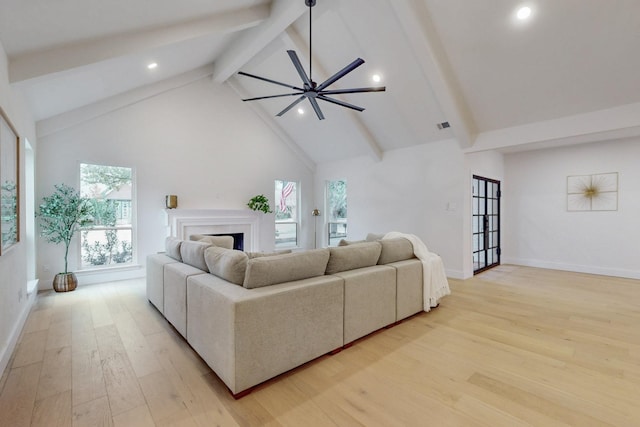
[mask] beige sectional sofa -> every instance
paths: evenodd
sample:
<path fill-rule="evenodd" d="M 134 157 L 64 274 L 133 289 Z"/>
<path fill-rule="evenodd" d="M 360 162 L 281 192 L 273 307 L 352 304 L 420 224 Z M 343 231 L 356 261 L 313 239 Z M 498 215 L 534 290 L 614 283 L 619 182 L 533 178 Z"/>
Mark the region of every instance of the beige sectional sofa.
<path fill-rule="evenodd" d="M 411 243 L 405 239 L 392 239 L 275 255 L 248 253 L 217 246 L 208 241 L 183 241 L 168 237 L 165 253 L 150 255 L 147 260 L 147 295 L 150 302 L 156 307 L 221 379 L 237 398 L 258 384 L 325 354 L 337 351 L 370 333 L 422 311 L 423 297 L 422 264 L 413 254 Z"/>

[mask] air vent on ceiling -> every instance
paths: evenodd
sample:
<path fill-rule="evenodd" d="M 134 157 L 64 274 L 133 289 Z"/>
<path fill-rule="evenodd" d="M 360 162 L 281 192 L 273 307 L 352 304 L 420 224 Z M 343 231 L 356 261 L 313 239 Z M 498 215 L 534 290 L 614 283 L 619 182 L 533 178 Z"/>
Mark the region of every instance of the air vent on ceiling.
<path fill-rule="evenodd" d="M 444 121 L 446 122 L 438 123 L 437 125 L 438 129 L 442 130 L 450 127 L 450 125 L 448 121 Z"/>

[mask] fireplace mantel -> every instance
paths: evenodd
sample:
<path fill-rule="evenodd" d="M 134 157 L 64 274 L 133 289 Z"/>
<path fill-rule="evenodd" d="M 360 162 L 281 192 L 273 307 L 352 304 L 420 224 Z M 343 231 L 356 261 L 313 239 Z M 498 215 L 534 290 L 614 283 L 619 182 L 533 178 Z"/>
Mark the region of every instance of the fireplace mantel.
<path fill-rule="evenodd" d="M 188 240 L 190 235 L 197 234 L 212 234 L 235 233 L 244 233 L 244 238 L 245 250 L 255 251 L 259 251 L 260 225 L 260 218 L 257 212 L 246 209 L 237 210 L 219 209 L 165 209 L 167 220 L 167 226 L 169 230 L 169 235 L 181 239 Z"/>

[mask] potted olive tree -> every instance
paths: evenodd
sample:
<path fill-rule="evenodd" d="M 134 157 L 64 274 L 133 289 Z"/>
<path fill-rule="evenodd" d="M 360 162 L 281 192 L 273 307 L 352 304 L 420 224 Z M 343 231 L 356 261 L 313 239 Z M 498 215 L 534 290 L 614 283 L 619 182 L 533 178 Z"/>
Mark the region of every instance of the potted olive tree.
<path fill-rule="evenodd" d="M 74 273 L 68 271 L 68 255 L 71 239 L 80 228 L 93 223 L 93 207 L 88 198 L 82 197 L 78 191 L 66 184 L 55 185 L 55 191 L 49 196 L 43 197 L 43 201 L 36 216 L 40 218 L 41 236 L 48 242 L 56 244 L 63 243 L 65 247 L 64 260 L 64 271 L 54 276 L 53 287 L 56 292 L 62 292 L 73 291 L 77 285 L 77 278 Z"/>

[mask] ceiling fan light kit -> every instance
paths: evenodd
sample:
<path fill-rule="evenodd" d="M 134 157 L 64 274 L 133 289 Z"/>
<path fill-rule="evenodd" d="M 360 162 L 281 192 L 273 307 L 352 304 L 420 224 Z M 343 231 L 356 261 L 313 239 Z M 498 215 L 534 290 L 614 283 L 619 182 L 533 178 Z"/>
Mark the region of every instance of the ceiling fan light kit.
<path fill-rule="evenodd" d="M 274 98 L 294 96 L 299 97 L 276 115 L 282 116 L 301 102 L 308 99 L 319 120 L 325 119 L 317 100 L 320 100 L 358 111 L 364 111 L 364 108 L 327 96 L 332 95 L 371 92 L 378 92 L 385 91 L 386 87 L 382 86 L 378 87 L 368 87 L 330 90 L 328 87 L 364 63 L 364 59 L 358 58 L 320 84 L 312 80 L 312 7 L 316 5 L 316 0 L 305 0 L 305 4 L 309 7 L 309 74 L 306 73 L 295 51 L 293 50 L 287 50 L 288 55 L 301 78 L 303 83 L 302 87 L 296 86 L 251 74 L 240 71 L 238 74 L 289 88 L 296 92 L 243 99 L 243 101 L 253 101 Z"/>

